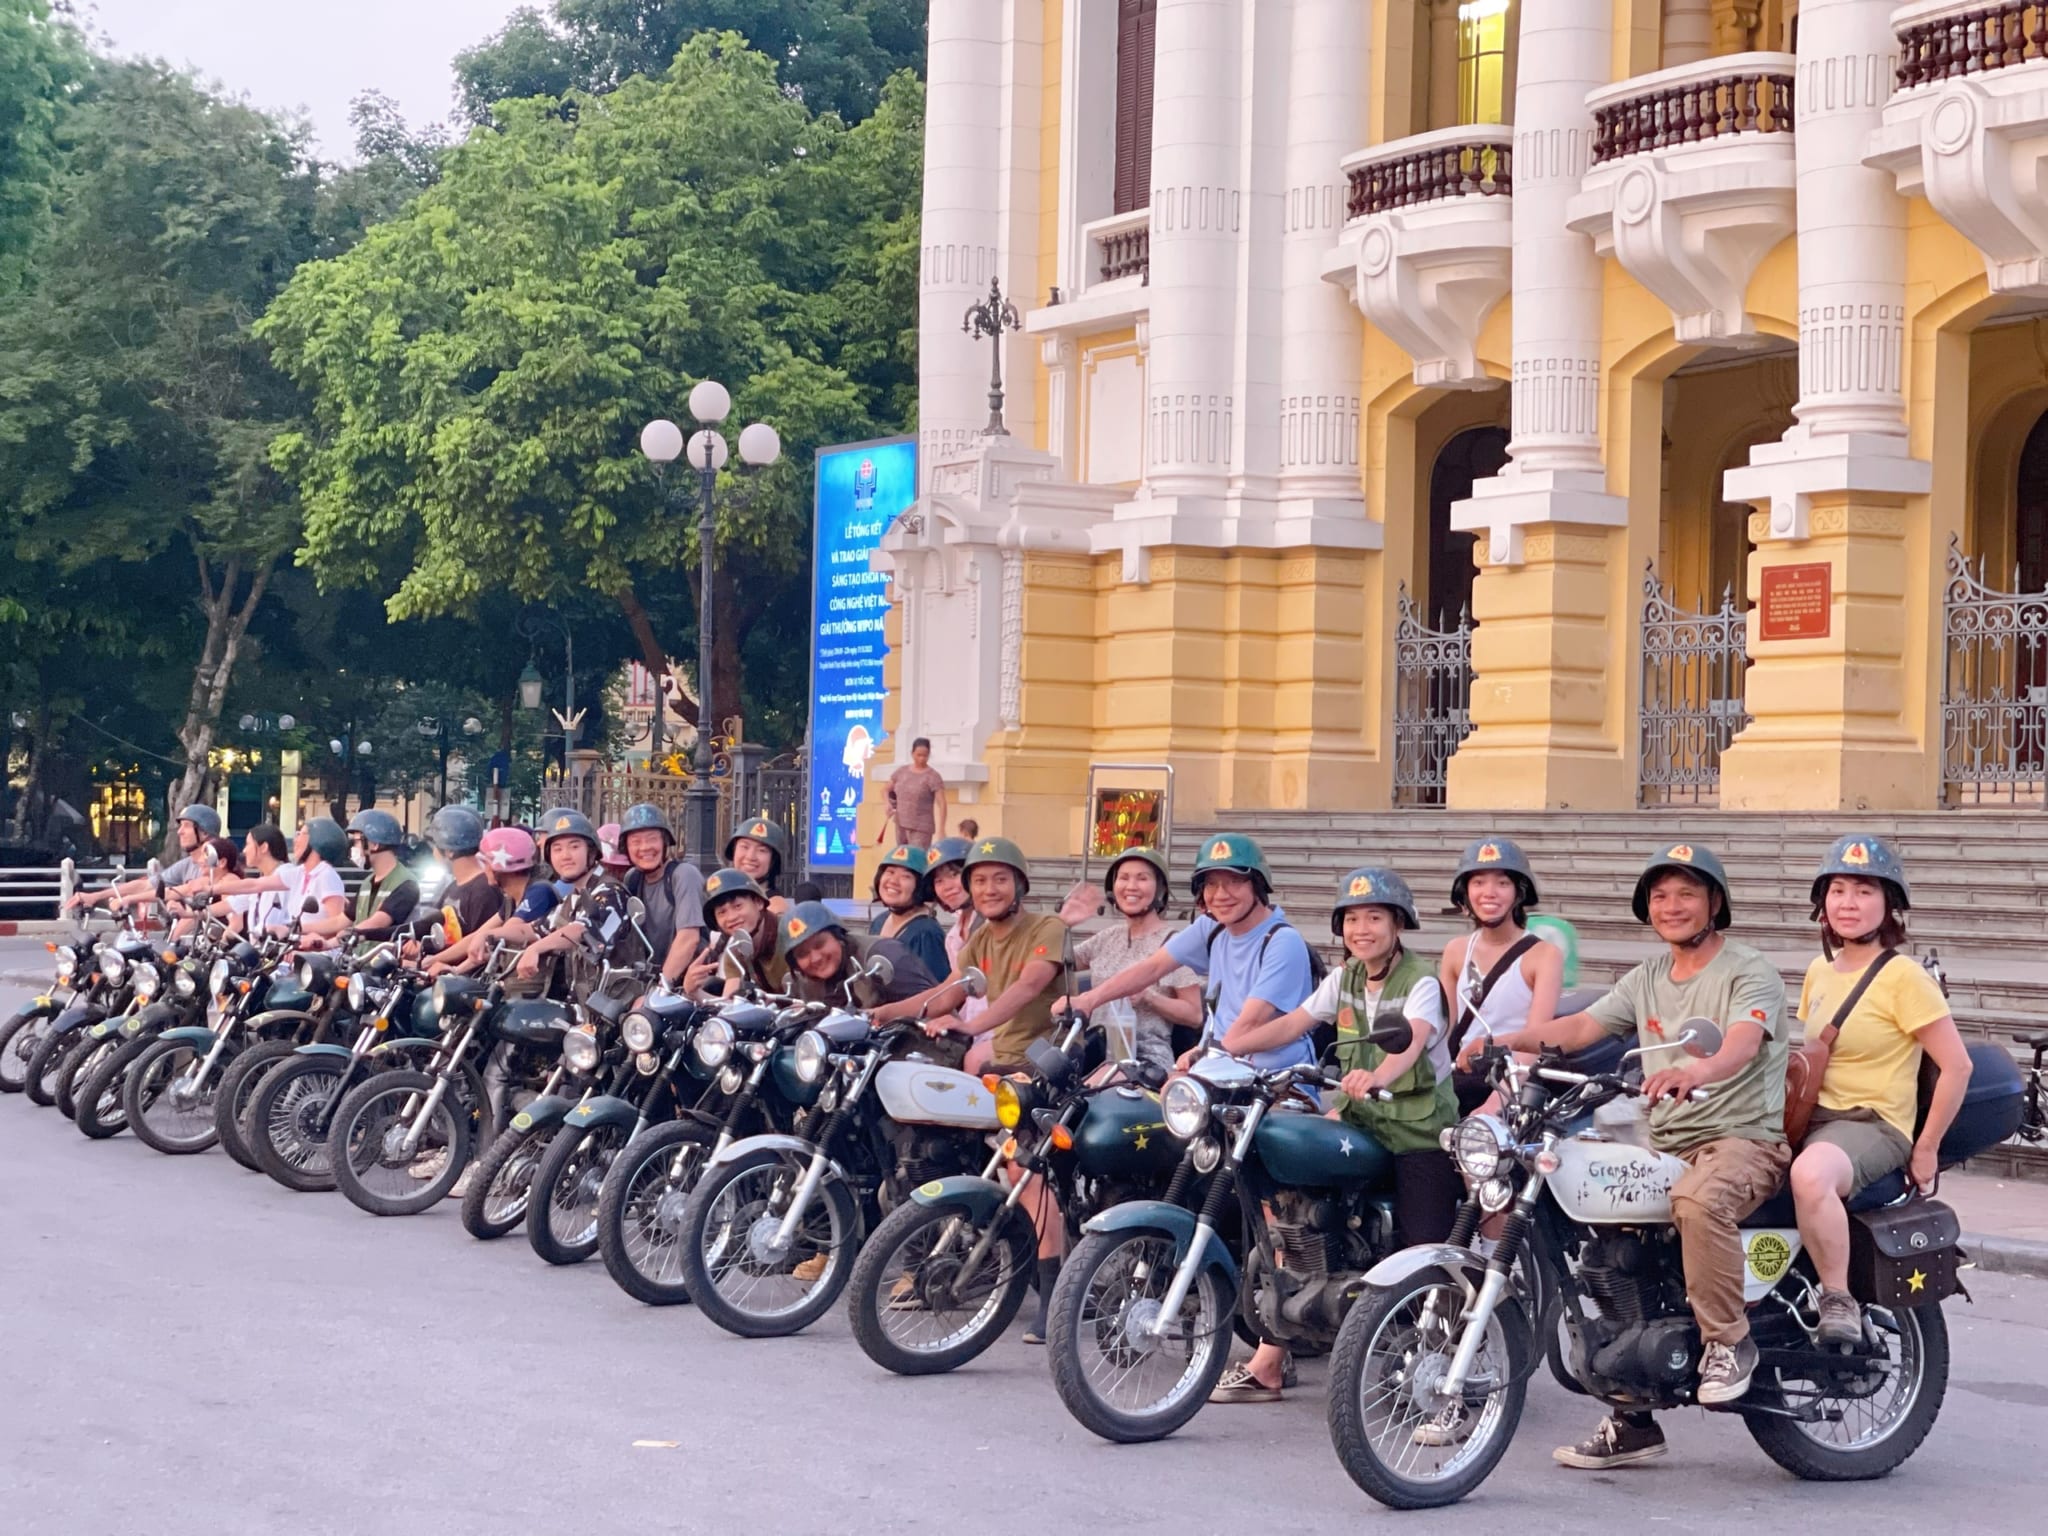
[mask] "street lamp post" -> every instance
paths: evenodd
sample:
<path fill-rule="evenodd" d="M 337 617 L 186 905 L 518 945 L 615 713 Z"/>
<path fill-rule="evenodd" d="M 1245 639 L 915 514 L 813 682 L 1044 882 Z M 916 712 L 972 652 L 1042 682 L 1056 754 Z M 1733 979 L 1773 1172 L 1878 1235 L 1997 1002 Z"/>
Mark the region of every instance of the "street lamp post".
<path fill-rule="evenodd" d="M 556 714 L 563 736 L 563 769 L 566 774 L 580 719 L 574 703 L 574 667 L 573 634 L 566 620 L 545 611 L 535 610 L 527 613 L 518 623 L 519 632 L 532 642 L 542 630 L 552 630 L 561 636 L 565 649 L 565 677 L 564 708 Z M 517 681 L 521 707 L 528 710 L 539 710 L 543 703 L 544 679 L 530 660 Z"/>
<path fill-rule="evenodd" d="M 427 717 L 416 722 L 416 729 L 422 737 L 437 740 L 439 765 L 439 792 L 437 807 L 446 805 L 448 800 L 448 770 L 450 751 L 450 734 L 446 723 L 436 717 Z M 461 730 L 466 737 L 474 738 L 482 733 L 483 727 L 481 721 L 472 716 L 462 722 Z"/>
<path fill-rule="evenodd" d="M 718 472 L 727 464 L 731 453 L 722 426 L 731 411 L 731 397 L 724 385 L 706 378 L 693 387 L 687 405 L 699 428 L 685 441 L 681 429 L 667 419 L 650 422 L 641 433 L 641 447 L 666 489 L 665 469 L 682 452 L 699 475 L 700 595 L 698 609 L 698 724 L 692 762 L 692 782 L 685 796 L 685 838 L 688 851 L 708 874 L 718 868 L 717 829 L 717 792 L 712 780 L 713 689 L 715 490 Z M 755 470 L 773 464 L 780 456 L 780 440 L 773 427 L 757 422 L 742 428 L 737 442 L 743 466 Z"/>

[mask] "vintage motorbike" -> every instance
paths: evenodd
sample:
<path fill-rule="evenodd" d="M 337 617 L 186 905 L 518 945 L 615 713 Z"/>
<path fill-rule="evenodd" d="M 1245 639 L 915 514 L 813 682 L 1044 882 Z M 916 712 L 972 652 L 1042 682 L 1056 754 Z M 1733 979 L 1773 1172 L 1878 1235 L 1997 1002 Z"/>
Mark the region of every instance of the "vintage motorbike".
<path fill-rule="evenodd" d="M 51 1024 L 65 1012 L 82 986 L 90 984 L 92 951 L 97 947 L 83 930 L 73 942 L 48 942 L 45 947 L 52 957 L 53 975 L 48 989 L 30 999 L 0 1024 L 0 1093 L 20 1093 L 25 1089 L 29 1064 Z"/>
<path fill-rule="evenodd" d="M 1530 1067 L 1491 1051 L 1481 1061 L 1500 1089 L 1503 1113 L 1469 1115 L 1443 1138 L 1485 1211 L 1508 1213 L 1490 1257 L 1469 1245 L 1476 1214 L 1464 1212 L 1450 1242 L 1402 1250 L 1375 1266 L 1340 1335 L 1331 1366 L 1329 1425 L 1337 1456 L 1357 1485 L 1390 1508 L 1430 1508 L 1454 1503 L 1485 1481 L 1512 1441 L 1544 1345 L 1509 1270 L 1529 1247 L 1537 1248 L 1559 1286 L 1570 1368 L 1588 1393 L 1620 1409 L 1657 1410 L 1694 1405 L 1702 1342 L 1686 1299 L 1680 1244 L 1670 1221 L 1670 1190 L 1686 1165 L 1627 1135 L 1626 1118 L 1603 1125 L 1595 1112 L 1641 1092 L 1622 1072 L 1572 1072 L 1553 1055 Z M 1950 1351 L 1941 1303 L 1959 1291 L 1959 1223 L 1945 1203 L 1911 1194 L 1896 1174 L 1852 1198 L 1850 1289 L 1865 1305 L 1865 1338 L 1854 1347 L 1822 1347 L 1817 1338 L 1819 1289 L 1785 1191 L 1742 1222 L 1746 1299 L 1760 1360 L 1747 1394 L 1708 1411 L 1736 1413 L 1765 1455 L 1799 1477 L 1823 1482 L 1881 1477 L 1911 1456 L 1931 1430 L 1945 1393 Z M 1983 1076 L 1940 1148 L 1943 1167 L 1997 1144 L 2017 1121 L 2018 1071 L 2002 1050 L 1974 1043 L 1971 1061 Z M 1707 1056 L 1720 1047 L 1719 1026 L 1688 1019 L 1675 1042 Z"/>
<path fill-rule="evenodd" d="M 1078 1017 L 1060 1042 L 1038 1041 L 1027 1048 L 1027 1073 L 987 1079 L 1004 1136 L 994 1177 L 955 1176 L 919 1186 L 879 1224 L 863 1246 L 848 1286 L 849 1316 L 855 1339 L 875 1363 L 904 1376 L 952 1371 L 985 1351 L 1013 1322 L 1035 1269 L 1039 1235 L 1031 1209 L 1065 1227 L 1071 1246 L 1088 1218 L 1115 1205 L 1161 1194 L 1178 1178 L 1184 1187 L 1183 1152 L 1161 1121 L 1157 1090 L 1167 1073 L 1132 1061 L 1107 1064 L 1094 1075 L 1083 1072 L 1082 1051 L 1087 1021 Z"/>
<path fill-rule="evenodd" d="M 124 911 L 120 928 L 85 951 L 74 950 L 75 991 L 62 1010 L 43 1024 L 25 1063 L 22 1087 L 27 1099 L 41 1107 L 58 1106 L 68 1119 L 75 1111 L 71 1090 L 79 1067 L 107 1044 L 106 1034 L 92 1035 L 93 1027 L 132 1011 L 137 1005 L 137 986 L 151 992 L 162 979 L 155 966 L 157 943 L 142 925 L 151 903 L 129 903 Z M 149 870 L 160 886 L 160 874 L 153 859 Z"/>
<path fill-rule="evenodd" d="M 193 936 L 161 952 L 166 980 L 145 981 L 138 970 L 135 986 L 143 1005 L 118 1019 L 110 1019 L 93 1026 L 95 1033 L 111 1037 L 106 1047 L 80 1068 L 75 1079 L 75 1125 L 88 1139 L 108 1138 L 126 1129 L 125 1087 L 127 1074 L 145 1051 L 169 1029 L 203 1024 L 206 1012 L 205 979 L 213 960 L 233 938 L 223 925 L 207 919 Z"/>

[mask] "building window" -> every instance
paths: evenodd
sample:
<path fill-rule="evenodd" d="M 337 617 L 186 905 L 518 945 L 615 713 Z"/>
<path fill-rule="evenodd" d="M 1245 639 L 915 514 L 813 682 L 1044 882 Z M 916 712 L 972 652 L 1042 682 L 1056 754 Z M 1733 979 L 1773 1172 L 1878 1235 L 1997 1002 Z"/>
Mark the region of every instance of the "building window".
<path fill-rule="evenodd" d="M 1154 61 L 1156 30 L 1156 0 L 1119 0 L 1116 88 L 1115 157 L 1113 212 L 1120 215 L 1149 205 L 1149 184 L 1152 140 Z"/>
<path fill-rule="evenodd" d="M 1464 124 L 1500 124 L 1504 118 L 1506 40 L 1509 0 L 1466 0 L 1458 6 L 1458 63 L 1459 123 Z"/>

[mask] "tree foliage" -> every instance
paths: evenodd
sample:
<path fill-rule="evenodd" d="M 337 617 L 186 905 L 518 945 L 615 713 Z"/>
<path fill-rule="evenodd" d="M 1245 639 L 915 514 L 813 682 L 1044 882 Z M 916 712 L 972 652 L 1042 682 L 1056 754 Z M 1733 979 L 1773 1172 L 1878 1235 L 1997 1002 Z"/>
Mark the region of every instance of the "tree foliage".
<path fill-rule="evenodd" d="M 530 6 L 516 11 L 499 33 L 457 57 L 456 68 L 460 109 L 475 123 L 490 123 L 495 103 L 513 99 L 608 92 L 634 76 L 661 76 L 686 40 L 702 32 L 735 32 L 778 64 L 783 87 L 815 113 L 835 113 L 850 123 L 861 120 L 878 108 L 886 81 L 903 69 L 922 74 L 925 54 L 925 0 L 555 0 L 549 16 Z"/>
<path fill-rule="evenodd" d="M 441 179 L 347 254 L 302 268 L 258 328 L 313 403 L 310 427 L 280 437 L 274 458 L 305 499 L 304 562 L 328 585 L 378 584 L 398 559 L 404 569 L 387 609 L 395 620 L 471 612 L 496 589 L 536 603 L 587 590 L 613 599 L 634 623 L 647 661 L 679 653 L 695 551 L 693 506 L 666 506 L 636 440 L 649 418 L 680 415 L 691 384 L 717 376 L 734 391 L 733 422 L 770 421 L 786 445 L 781 464 L 745 481 L 729 471 L 720 495 L 721 650 L 713 706 L 722 714 L 739 704 L 739 644 L 762 621 L 805 611 L 798 583 L 807 556 L 812 452 L 819 444 L 902 429 L 914 400 L 914 322 L 922 88 L 908 75 L 892 82 L 875 114 L 854 128 L 814 115 L 778 87 L 773 61 L 727 34 L 693 38 L 663 80 L 632 79 L 606 97 L 574 96 L 566 116 L 537 100 L 504 105 L 497 133 L 476 135 L 446 156 Z"/>
<path fill-rule="evenodd" d="M 77 81 L 85 60 L 75 32 L 53 16 L 46 0 L 0 0 L 0 295 L 18 284 L 28 248 L 47 211 L 50 184 L 56 168 L 56 121 L 65 98 Z"/>

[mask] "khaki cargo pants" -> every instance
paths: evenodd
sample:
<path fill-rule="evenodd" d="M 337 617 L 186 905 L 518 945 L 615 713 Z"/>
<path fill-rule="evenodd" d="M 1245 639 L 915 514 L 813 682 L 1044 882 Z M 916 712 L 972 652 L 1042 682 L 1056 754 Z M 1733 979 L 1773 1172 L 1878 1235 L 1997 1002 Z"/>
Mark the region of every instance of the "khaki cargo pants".
<path fill-rule="evenodd" d="M 1688 1297 L 1705 1342 L 1733 1346 L 1748 1336 L 1749 1328 L 1743 1296 L 1745 1261 L 1737 1224 L 1779 1189 L 1792 1156 L 1786 1143 L 1724 1138 L 1710 1141 L 1676 1154 L 1690 1166 L 1671 1191 L 1673 1219 L 1679 1232 Z"/>

